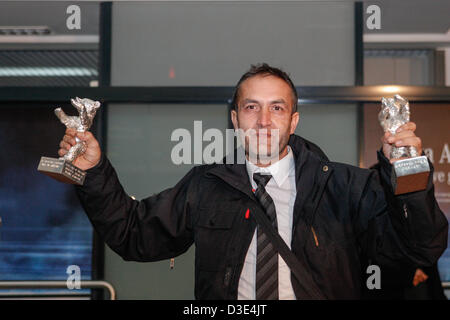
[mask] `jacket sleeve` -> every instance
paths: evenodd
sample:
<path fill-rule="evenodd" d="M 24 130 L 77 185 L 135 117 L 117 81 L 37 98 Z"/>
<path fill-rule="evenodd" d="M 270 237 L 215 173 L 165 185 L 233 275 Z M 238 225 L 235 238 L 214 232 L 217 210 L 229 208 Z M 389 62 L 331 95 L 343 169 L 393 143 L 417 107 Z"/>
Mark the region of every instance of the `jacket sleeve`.
<path fill-rule="evenodd" d="M 83 186 L 76 186 L 76 192 L 86 213 L 94 228 L 109 247 L 124 259 L 144 262 L 162 260 L 179 255 L 187 251 L 193 242 L 192 230 L 190 224 L 190 195 L 189 190 L 190 182 L 195 174 L 196 168 L 192 169 L 173 187 L 139 201 L 131 199 L 124 190 L 113 167 L 107 157 L 102 153 L 100 162 L 94 167 L 88 170 Z"/>
<path fill-rule="evenodd" d="M 431 266 L 436 262 L 447 247 L 448 229 L 448 221 L 436 202 L 433 183 L 433 165 L 429 163 L 431 169 L 427 188 L 424 190 L 395 196 L 391 182 L 391 174 L 392 166 L 387 158 L 378 150 L 378 157 L 379 163 L 366 180 L 359 201 L 357 211 L 357 236 L 363 252 L 369 260 L 378 264 L 397 267 L 404 265 L 413 265 Z"/>

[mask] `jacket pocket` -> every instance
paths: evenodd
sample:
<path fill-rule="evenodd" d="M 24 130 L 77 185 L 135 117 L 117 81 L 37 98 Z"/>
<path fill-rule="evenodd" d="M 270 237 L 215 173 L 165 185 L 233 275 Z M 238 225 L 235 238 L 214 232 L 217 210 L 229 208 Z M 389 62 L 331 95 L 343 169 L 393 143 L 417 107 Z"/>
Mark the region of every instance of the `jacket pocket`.
<path fill-rule="evenodd" d="M 357 278 L 361 274 L 358 270 L 359 260 L 353 239 L 340 236 L 332 237 L 321 228 L 310 226 L 308 236 L 306 240 L 304 248 L 305 257 L 311 270 L 313 278 L 319 286 L 326 292 L 328 297 L 339 296 L 344 292 L 343 288 L 351 288 L 350 292 L 357 289 L 352 287 L 359 281 Z"/>
<path fill-rule="evenodd" d="M 229 252 L 230 246 L 234 232 L 233 224 L 235 222 L 238 210 L 236 207 L 224 207 L 212 206 L 214 207 L 203 208 L 199 210 L 199 217 L 196 224 L 195 233 L 196 257 L 196 264 L 199 269 L 209 271 L 221 270 L 225 269 Z"/>
<path fill-rule="evenodd" d="M 198 221 L 197 226 L 201 228 L 212 229 L 230 229 L 233 223 L 235 215 L 231 212 L 224 212 L 213 207 L 211 208 L 206 208 L 200 209 L 200 216 Z"/>

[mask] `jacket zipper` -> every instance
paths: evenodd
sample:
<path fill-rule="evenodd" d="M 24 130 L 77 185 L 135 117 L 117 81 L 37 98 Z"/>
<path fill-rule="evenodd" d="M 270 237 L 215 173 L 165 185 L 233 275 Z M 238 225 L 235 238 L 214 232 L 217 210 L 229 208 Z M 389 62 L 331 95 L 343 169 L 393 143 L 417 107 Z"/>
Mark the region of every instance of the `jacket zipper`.
<path fill-rule="evenodd" d="M 310 225 L 311 229 L 314 239 L 316 247 L 319 247 L 319 243 L 317 235 L 313 226 L 312 225 L 314 222 L 314 217 L 316 213 L 320 200 L 324 192 L 325 187 L 329 178 L 331 174 L 332 170 L 329 170 L 327 165 L 326 167 L 325 165 L 322 170 L 328 174 L 325 178 L 324 180 L 318 182 L 320 183 L 319 187 L 316 191 L 313 198 L 313 207 L 309 225 Z"/>
<path fill-rule="evenodd" d="M 232 269 L 231 267 L 227 267 L 226 270 L 224 277 L 224 286 L 227 287 L 229 286 L 231 278 Z"/>
<path fill-rule="evenodd" d="M 408 217 L 408 212 L 406 203 L 403 203 L 403 207 L 404 215 L 407 220 Z"/>
<path fill-rule="evenodd" d="M 318 238 L 314 229 L 312 225 L 311 227 L 311 230 L 313 234 L 314 239 L 316 247 L 319 247 L 319 243 Z"/>

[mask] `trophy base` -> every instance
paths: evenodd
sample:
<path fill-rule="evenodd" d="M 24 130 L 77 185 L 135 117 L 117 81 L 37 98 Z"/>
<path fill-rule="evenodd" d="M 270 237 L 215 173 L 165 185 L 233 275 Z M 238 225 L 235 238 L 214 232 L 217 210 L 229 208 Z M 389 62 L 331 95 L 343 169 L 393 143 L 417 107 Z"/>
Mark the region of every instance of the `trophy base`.
<path fill-rule="evenodd" d="M 61 182 L 71 184 L 83 185 L 86 174 L 86 172 L 73 165 L 73 164 L 63 159 L 54 158 L 46 157 L 41 157 L 41 159 L 37 170 Z"/>
<path fill-rule="evenodd" d="M 415 157 L 397 161 L 393 165 L 392 179 L 392 183 L 394 190 L 394 194 L 397 195 L 418 191 L 425 190 L 428 184 L 430 169 L 427 157 L 425 156 L 418 156 L 420 157 Z"/>

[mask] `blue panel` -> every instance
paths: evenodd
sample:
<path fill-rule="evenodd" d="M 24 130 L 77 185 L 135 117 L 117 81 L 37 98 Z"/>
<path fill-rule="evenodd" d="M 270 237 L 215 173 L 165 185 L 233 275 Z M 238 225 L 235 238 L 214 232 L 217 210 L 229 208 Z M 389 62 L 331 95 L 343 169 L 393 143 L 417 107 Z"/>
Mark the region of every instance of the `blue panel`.
<path fill-rule="evenodd" d="M 0 215 L 2 219 L 0 230 L 0 280 L 66 280 L 68 276 L 66 270 L 69 265 L 78 265 L 81 270 L 81 280 L 91 279 L 92 253 L 92 227 L 79 203 L 73 186 L 58 182 L 37 171 L 37 167 L 41 156 L 57 157 L 59 142 L 64 134 L 65 128 L 54 115 L 53 110 L 56 106 L 34 104 L 32 108 L 28 106 L 15 104 L 14 106 L 1 106 L 0 129 L 0 145 L 2 149 L 0 160 Z M 73 114 L 73 107 L 65 105 L 63 109 L 69 114 Z"/>

